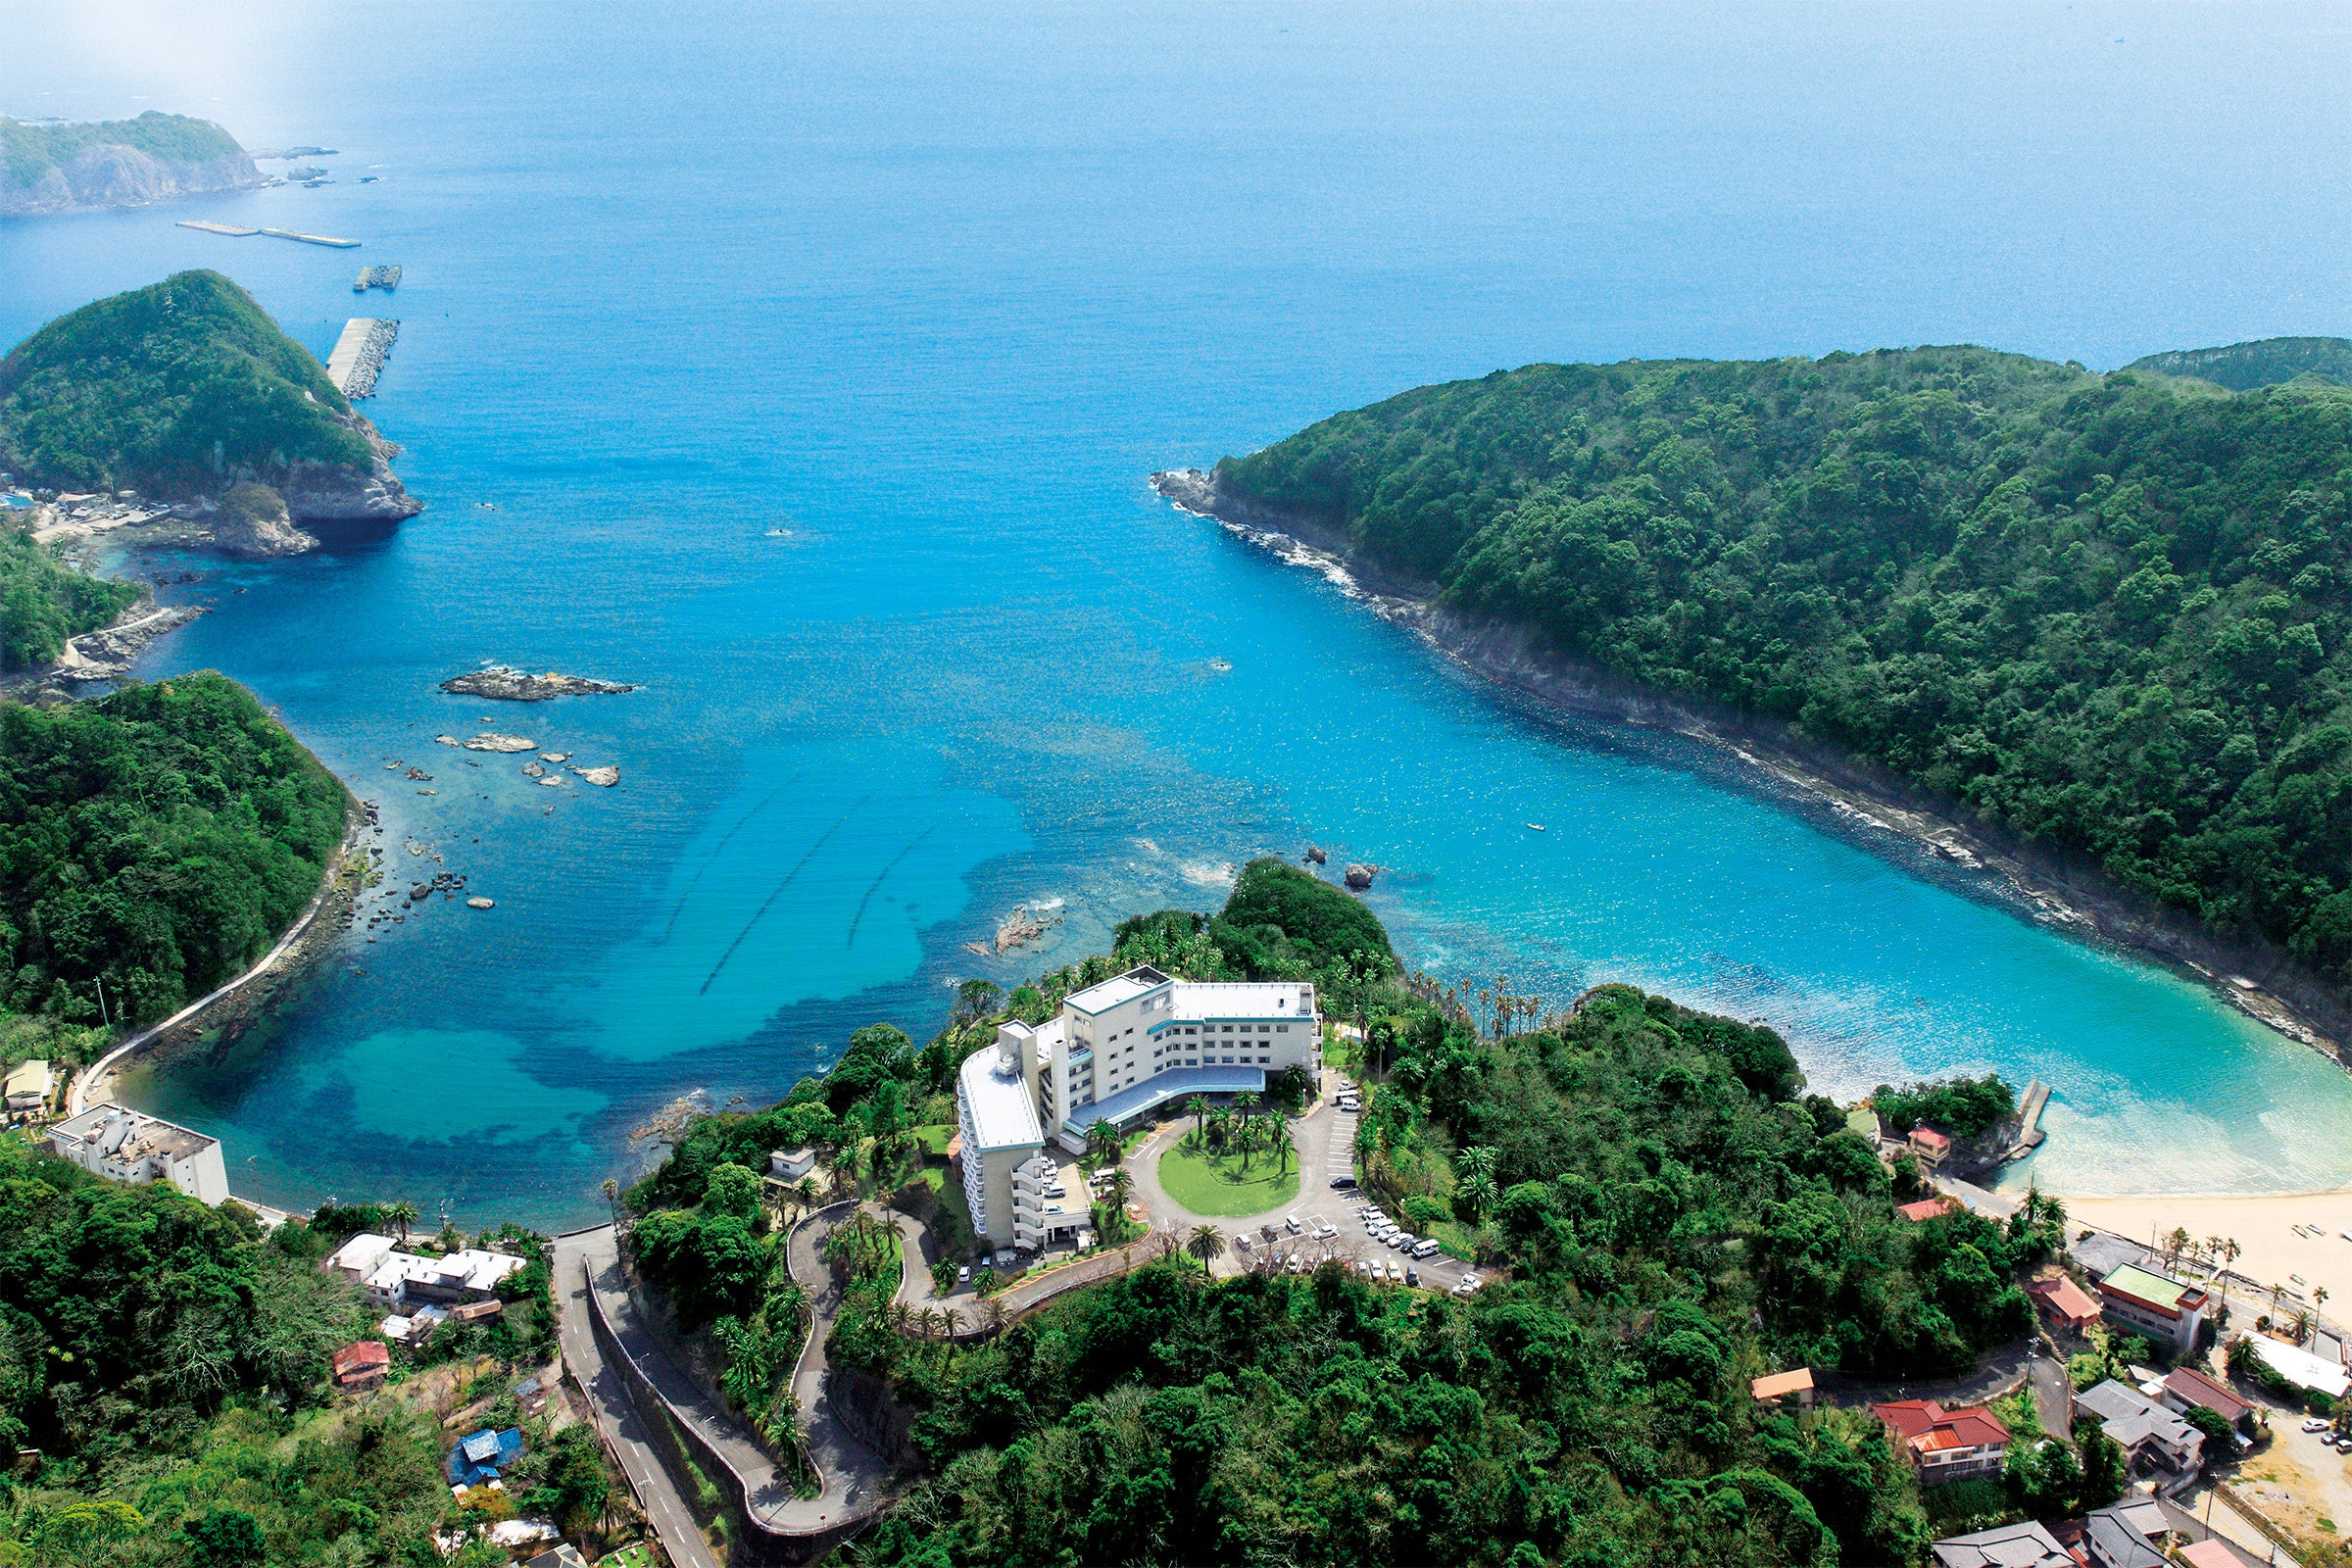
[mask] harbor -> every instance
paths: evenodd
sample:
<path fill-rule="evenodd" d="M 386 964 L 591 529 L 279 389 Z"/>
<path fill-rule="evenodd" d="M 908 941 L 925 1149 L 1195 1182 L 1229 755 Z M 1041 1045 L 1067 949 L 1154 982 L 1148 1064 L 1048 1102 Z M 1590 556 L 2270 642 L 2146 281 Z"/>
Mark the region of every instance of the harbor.
<path fill-rule="evenodd" d="M 345 397 L 354 399 L 371 396 L 378 376 L 396 335 L 398 321 L 393 319 L 357 318 L 348 320 L 328 358 L 326 368 L 329 380 Z"/>

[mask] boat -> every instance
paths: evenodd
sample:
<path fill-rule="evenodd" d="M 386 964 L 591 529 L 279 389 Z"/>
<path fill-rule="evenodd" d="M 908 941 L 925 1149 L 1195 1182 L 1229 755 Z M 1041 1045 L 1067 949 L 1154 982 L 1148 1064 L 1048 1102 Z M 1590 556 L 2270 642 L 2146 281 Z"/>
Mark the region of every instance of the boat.
<path fill-rule="evenodd" d="M 2298 1285 L 2303 1285 L 2307 1283 L 2301 1275 L 2297 1274 L 2290 1274 L 2288 1277 L 2291 1282 Z"/>
<path fill-rule="evenodd" d="M 1540 823 L 1529 821 L 1525 825 L 1529 830 L 1541 833 L 1546 831 L 1545 825 Z"/>

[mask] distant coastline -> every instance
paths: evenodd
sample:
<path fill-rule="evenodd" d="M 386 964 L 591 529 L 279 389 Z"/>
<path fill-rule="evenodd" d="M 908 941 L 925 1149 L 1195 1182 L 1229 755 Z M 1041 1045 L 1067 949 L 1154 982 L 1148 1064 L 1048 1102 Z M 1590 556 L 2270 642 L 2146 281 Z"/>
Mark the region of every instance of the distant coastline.
<path fill-rule="evenodd" d="M 210 121 L 150 111 L 130 121 L 33 124 L 0 117 L 0 217 L 24 217 L 140 206 L 190 196 L 258 189 L 271 182 L 227 130 Z"/>
<path fill-rule="evenodd" d="M 1803 742 L 1768 719 L 1713 710 L 1681 695 L 1665 694 L 1535 645 L 1522 629 L 1459 614 L 1436 604 L 1434 584 L 1406 579 L 1364 559 L 1345 535 L 1322 521 L 1219 491 L 1213 476 L 1198 468 L 1153 472 L 1152 487 L 1180 510 L 1216 521 L 1234 536 L 1290 564 L 1315 572 L 1450 661 L 1484 678 L 1563 710 L 1684 735 L 1728 752 L 1786 790 L 1826 807 L 1848 821 L 1905 838 L 1947 864 L 1996 873 L 2037 921 L 2161 961 L 2255 1020 L 2352 1070 L 2344 1049 L 2352 1015 L 2281 954 L 2223 944 L 2184 916 L 2134 901 L 2094 868 L 2065 861 L 1867 764 Z"/>

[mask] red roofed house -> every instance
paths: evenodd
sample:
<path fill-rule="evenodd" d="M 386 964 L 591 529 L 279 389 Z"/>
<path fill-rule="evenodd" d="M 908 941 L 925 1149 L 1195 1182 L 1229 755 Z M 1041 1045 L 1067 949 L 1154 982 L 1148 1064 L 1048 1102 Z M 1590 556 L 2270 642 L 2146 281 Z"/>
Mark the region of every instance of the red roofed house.
<path fill-rule="evenodd" d="M 1897 1206 L 1896 1211 L 1901 1217 L 1915 1223 L 1923 1223 L 1950 1212 L 1958 1206 L 1954 1200 L 1943 1196 L 1936 1196 Z"/>
<path fill-rule="evenodd" d="M 1908 1137 L 1909 1148 L 1918 1157 L 1932 1166 L 1939 1164 L 1951 1152 L 1952 1141 L 1948 1135 L 1932 1128 L 1922 1125 L 1913 1128 Z"/>
<path fill-rule="evenodd" d="M 2010 1434 L 2004 1423 L 1987 1408 L 1980 1406 L 1947 1411 L 1932 1400 L 1907 1400 L 1872 1405 L 1872 1410 L 1890 1430 L 1916 1469 L 1919 1485 L 1928 1486 L 2000 1473 Z"/>
<path fill-rule="evenodd" d="M 2027 1291 L 2053 1325 L 2077 1334 L 2083 1333 L 2103 1316 L 2099 1303 L 2067 1274 L 2061 1272 L 2029 1282 Z"/>
<path fill-rule="evenodd" d="M 386 1379 L 390 1365 L 390 1354 L 386 1345 L 376 1340 L 350 1344 L 334 1353 L 330 1363 L 335 1381 L 339 1387 L 352 1390 L 365 1390 L 379 1387 Z"/>
<path fill-rule="evenodd" d="M 2159 1402 L 2183 1415 L 2191 1407 L 2203 1407 L 2214 1411 L 2234 1426 L 2250 1430 L 2255 1406 L 2216 1380 L 2193 1367 L 2184 1366 L 2173 1370 L 2165 1379 L 2158 1398 Z"/>

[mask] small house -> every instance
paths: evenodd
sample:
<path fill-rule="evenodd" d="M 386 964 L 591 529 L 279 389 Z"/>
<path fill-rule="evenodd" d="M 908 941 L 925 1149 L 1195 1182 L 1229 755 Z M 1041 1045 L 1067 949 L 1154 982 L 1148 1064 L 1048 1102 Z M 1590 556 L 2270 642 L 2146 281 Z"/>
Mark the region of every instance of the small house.
<path fill-rule="evenodd" d="M 2211 1410 L 2235 1427 L 2252 1435 L 2256 1406 L 2220 1382 L 2196 1368 L 2184 1366 L 2173 1370 L 2163 1380 L 2157 1399 L 2168 1407 L 2183 1415 L 2192 1406 Z"/>
<path fill-rule="evenodd" d="M 2066 1273 L 2060 1271 L 2030 1282 L 2025 1289 L 2051 1326 L 2078 1335 L 2085 1332 L 2103 1316 L 2102 1309 L 2097 1301 Z"/>
<path fill-rule="evenodd" d="M 1933 1128 L 1922 1125 L 1912 1129 L 1908 1138 L 1908 1147 L 1915 1156 L 1931 1167 L 1939 1166 L 1952 1152 L 1953 1142 L 1948 1135 Z"/>
<path fill-rule="evenodd" d="M 2031 1520 L 1936 1541 L 1930 1549 L 1933 1568 L 2081 1568 L 2080 1562 L 2044 1526 Z"/>
<path fill-rule="evenodd" d="M 348 1345 L 334 1352 L 330 1360 L 332 1375 L 338 1388 L 357 1391 L 379 1388 L 387 1378 L 390 1367 L 390 1352 L 387 1345 L 380 1341 L 362 1341 Z"/>
<path fill-rule="evenodd" d="M 1924 1223 L 1951 1212 L 1960 1206 L 1953 1199 L 1943 1196 L 1935 1196 L 1897 1206 L 1896 1213 L 1902 1218 L 1913 1223 Z"/>
<path fill-rule="evenodd" d="M 56 1088 L 55 1074 L 51 1062 L 44 1059 L 29 1059 L 8 1069 L 4 1089 L 6 1108 L 11 1113 L 37 1113 L 45 1108 Z"/>
<path fill-rule="evenodd" d="M 1947 1410 L 1935 1401 L 1913 1399 L 1871 1405 L 1872 1412 L 1890 1429 L 1900 1452 L 1910 1459 L 1922 1487 L 1998 1474 L 2004 1464 L 2010 1434 L 2004 1422 L 1987 1407 L 1978 1406 Z"/>
<path fill-rule="evenodd" d="M 771 1179 L 788 1185 L 795 1184 L 809 1175 L 815 1164 L 815 1153 L 811 1149 L 804 1147 L 788 1151 L 772 1151 L 770 1154 L 768 1174 Z"/>
<path fill-rule="evenodd" d="M 524 1442 L 518 1429 L 512 1428 L 502 1431 L 483 1430 L 462 1440 L 450 1452 L 444 1468 L 453 1487 L 469 1487 L 499 1479 L 503 1470 L 510 1468 L 524 1455 Z"/>
<path fill-rule="evenodd" d="M 1810 1368 L 1799 1368 L 1791 1371 L 1758 1377 L 1751 1380 L 1751 1397 L 1760 1403 L 1772 1404 L 1792 1398 L 1799 1409 L 1810 1409 L 1814 1403 L 1815 1384 Z"/>
<path fill-rule="evenodd" d="M 2204 1436 L 2175 1412 L 2121 1382 L 2110 1379 L 2073 1397 L 2078 1419 L 2086 1414 L 2100 1420 L 2105 1434 L 2124 1449 L 2130 1462 L 2136 1467 L 2187 1474 L 2198 1469 L 2202 1461 Z"/>

